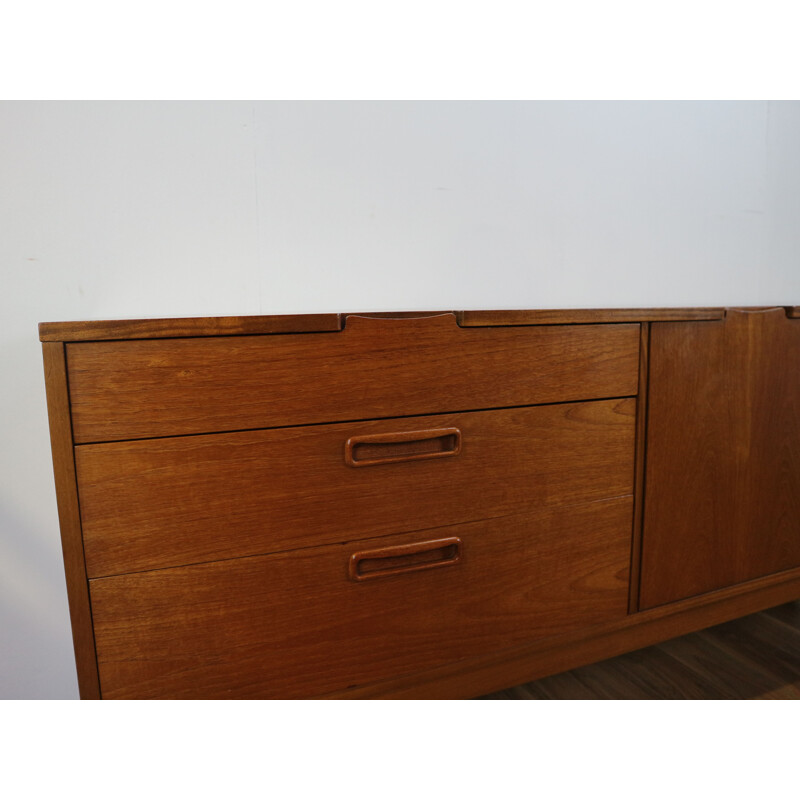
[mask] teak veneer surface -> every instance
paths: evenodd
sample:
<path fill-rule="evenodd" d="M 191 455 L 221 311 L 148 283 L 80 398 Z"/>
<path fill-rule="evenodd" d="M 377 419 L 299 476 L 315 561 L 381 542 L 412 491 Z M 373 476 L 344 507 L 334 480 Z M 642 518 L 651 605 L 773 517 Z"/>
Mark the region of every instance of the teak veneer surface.
<path fill-rule="evenodd" d="M 782 699 L 800 700 L 800 623 L 791 621 L 791 615 L 800 616 L 800 603 L 795 602 L 729 622 L 605 661 L 529 683 L 482 698 L 491 700 L 520 699 L 542 700 L 599 699 L 625 700 L 632 699 L 701 699 L 705 700 Z"/>
<path fill-rule="evenodd" d="M 668 320 L 715 319 L 724 317 L 725 308 L 577 309 L 495 310 L 388 312 L 370 312 L 216 317 L 46 322 L 39 323 L 40 341 L 99 341 L 125 339 L 168 338 L 206 336 L 316 332 L 341 330 L 348 316 L 361 316 L 375 318 L 413 318 L 445 313 L 455 313 L 459 324 L 465 327 L 487 326 L 572 324 Z M 795 307 L 787 309 L 790 314 L 799 310 Z"/>
<path fill-rule="evenodd" d="M 334 699 L 459 699 L 475 697 L 622 654 L 796 599 L 800 594 L 800 569 L 776 574 L 627 616 L 620 619 L 551 638 L 538 639 L 527 644 L 374 683 L 335 691 L 325 696 Z"/>
<path fill-rule="evenodd" d="M 470 697 L 512 686 L 673 637 L 800 597 L 800 306 L 767 309 L 657 309 L 422 312 L 41 324 L 60 522 L 81 697 L 105 697 Z"/>
<path fill-rule="evenodd" d="M 489 652 L 514 644 L 624 617 L 627 612 L 627 587 L 632 501 L 629 497 L 367 541 L 298 550 L 292 552 L 91 580 L 100 676 L 103 698 L 300 698 Z M 348 563 L 354 551 L 454 536 L 464 541 L 459 563 L 360 582 L 348 580 Z"/>
<path fill-rule="evenodd" d="M 636 399 L 636 440 L 634 490 L 634 512 L 631 557 L 629 612 L 633 614 L 639 610 L 639 600 L 642 534 L 645 480 L 644 478 L 647 437 L 647 404 L 649 381 L 649 349 L 650 323 L 641 323 L 639 379 L 638 395 Z"/>
<path fill-rule="evenodd" d="M 444 415 L 78 446 L 76 455 L 87 563 L 91 577 L 330 543 L 502 516 L 528 508 L 571 504 L 633 493 L 635 399 L 622 399 Z M 458 455 L 354 468 L 345 464 L 345 446 L 350 437 L 443 428 L 460 430 L 461 446 Z"/>
<path fill-rule="evenodd" d="M 761 311 L 729 311 L 724 321 L 703 323 L 653 323 L 651 327 L 650 397 L 648 426 L 647 481 L 642 569 L 641 607 L 648 608 L 800 565 L 800 323 L 788 318 L 783 308 Z"/>
<path fill-rule="evenodd" d="M 699 320 L 722 319 L 725 314 L 725 308 L 688 308 L 626 309 L 615 309 L 531 310 L 478 310 L 457 312 L 460 326 L 468 327 L 559 324 L 576 324 L 622 322 L 643 322 L 673 320 Z"/>
<path fill-rule="evenodd" d="M 67 345 L 73 430 L 76 443 L 96 442 L 468 410 L 635 395 L 637 389 L 639 324 L 559 326 L 479 329 L 459 329 L 453 313 L 436 317 L 400 319 L 348 317 L 344 331 L 333 333 L 72 343 Z"/>
<path fill-rule="evenodd" d="M 68 386 L 64 345 L 58 342 L 46 342 L 42 344 L 51 446 L 54 469 L 56 495 L 67 591 L 80 695 L 87 699 L 99 699 L 99 687 L 94 638 L 83 543 L 81 535 L 81 515 L 77 487 L 69 409 Z"/>
<path fill-rule="evenodd" d="M 69 322 L 43 322 L 38 326 L 41 341 L 82 341 L 209 336 L 337 331 L 341 328 L 340 314 L 332 313 L 318 314 L 182 318 Z"/>

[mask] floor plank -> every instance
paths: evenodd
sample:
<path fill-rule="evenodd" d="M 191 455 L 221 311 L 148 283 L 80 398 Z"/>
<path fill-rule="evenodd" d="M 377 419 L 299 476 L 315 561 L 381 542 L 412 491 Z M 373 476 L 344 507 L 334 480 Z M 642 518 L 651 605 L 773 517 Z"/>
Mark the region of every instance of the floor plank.
<path fill-rule="evenodd" d="M 692 699 L 701 700 L 724 699 L 800 699 L 800 600 L 724 624 L 598 663 L 491 694 L 479 699 L 494 700 L 525 699 Z"/>

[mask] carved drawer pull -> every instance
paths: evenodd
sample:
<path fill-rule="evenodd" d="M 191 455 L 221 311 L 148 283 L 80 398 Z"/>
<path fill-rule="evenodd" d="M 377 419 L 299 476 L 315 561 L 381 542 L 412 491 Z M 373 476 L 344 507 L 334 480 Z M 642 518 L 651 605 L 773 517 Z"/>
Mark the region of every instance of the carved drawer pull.
<path fill-rule="evenodd" d="M 351 580 L 360 581 L 438 567 L 456 565 L 461 559 L 461 540 L 457 536 L 405 545 L 393 546 L 355 553 L 351 556 L 349 564 L 349 576 Z"/>
<path fill-rule="evenodd" d="M 356 436 L 349 438 L 345 445 L 345 461 L 348 465 L 358 467 L 459 455 L 461 448 L 461 431 L 456 427 L 447 428 L 417 431 Z"/>

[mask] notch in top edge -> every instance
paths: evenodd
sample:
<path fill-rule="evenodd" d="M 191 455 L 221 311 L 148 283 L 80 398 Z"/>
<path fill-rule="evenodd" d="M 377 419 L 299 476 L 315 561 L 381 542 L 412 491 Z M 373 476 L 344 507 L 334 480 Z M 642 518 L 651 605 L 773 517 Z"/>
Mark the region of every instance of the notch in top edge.
<path fill-rule="evenodd" d="M 396 325 L 402 326 L 403 330 L 418 329 L 453 329 L 458 327 L 457 320 L 455 312 L 450 311 L 446 312 L 405 312 L 397 314 L 386 313 L 372 314 L 349 314 L 343 315 L 343 329 L 347 331 L 385 330 Z"/>
<path fill-rule="evenodd" d="M 767 315 L 782 315 L 790 319 L 800 317 L 800 307 L 796 306 L 766 306 L 762 307 L 725 307 L 725 315 L 726 319 L 730 314 L 737 314 L 754 315 L 758 314 Z"/>

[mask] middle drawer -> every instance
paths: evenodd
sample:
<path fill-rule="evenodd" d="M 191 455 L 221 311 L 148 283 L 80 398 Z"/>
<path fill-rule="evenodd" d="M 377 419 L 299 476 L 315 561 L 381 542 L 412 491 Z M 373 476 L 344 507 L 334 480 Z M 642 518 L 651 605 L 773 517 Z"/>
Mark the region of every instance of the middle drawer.
<path fill-rule="evenodd" d="M 75 450 L 87 571 L 90 578 L 374 537 L 508 515 L 533 506 L 559 506 L 632 493 L 635 398 L 610 400 L 406 418 L 76 446 Z"/>

